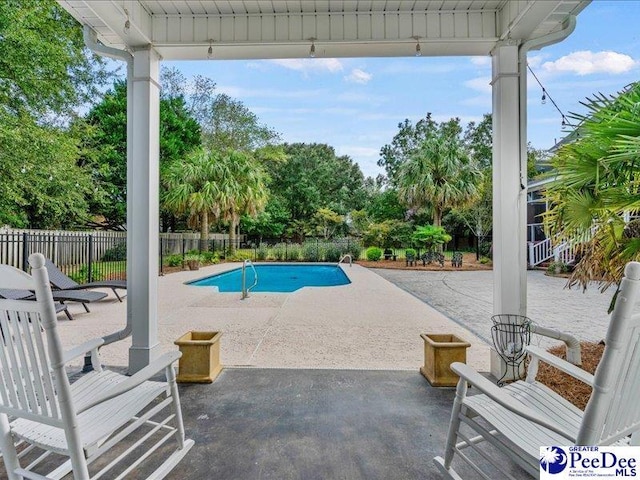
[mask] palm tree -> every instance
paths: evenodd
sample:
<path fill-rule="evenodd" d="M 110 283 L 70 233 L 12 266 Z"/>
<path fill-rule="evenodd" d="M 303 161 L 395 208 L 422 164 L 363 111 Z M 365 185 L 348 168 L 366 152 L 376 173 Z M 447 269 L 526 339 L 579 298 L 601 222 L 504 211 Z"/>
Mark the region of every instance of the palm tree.
<path fill-rule="evenodd" d="M 571 116 L 580 123 L 576 142 L 563 146 L 551 162 L 557 171 L 557 180 L 547 189 L 547 196 L 553 206 L 547 214 L 545 221 L 551 232 L 565 238 L 585 236 L 589 239 L 580 246 L 581 258 L 570 281 L 571 285 L 580 283 L 585 289 L 590 280 L 603 279 L 603 290 L 613 283 L 618 283 L 622 277 L 624 266 L 628 261 L 640 259 L 640 231 L 634 227 L 634 223 L 626 224 L 623 218 L 625 213 L 637 214 L 640 210 L 640 118 L 640 84 L 635 84 L 616 98 L 600 95 L 585 102 L 588 114 Z"/>
<path fill-rule="evenodd" d="M 220 179 L 220 197 L 221 219 L 229 223 L 229 254 L 234 255 L 236 239 L 236 231 L 241 216 L 246 214 L 255 217 L 265 206 L 268 196 L 268 191 L 266 186 L 267 174 L 260 164 L 250 155 L 244 152 L 229 150 L 220 159 L 224 176 Z"/>
<path fill-rule="evenodd" d="M 481 178 L 481 174 L 474 163 L 467 154 L 457 137 L 442 134 L 426 139 L 416 153 L 412 154 L 406 162 L 400 166 L 398 173 L 399 197 L 412 208 L 430 207 L 433 217 L 433 224 L 436 228 L 441 226 L 443 213 L 448 208 L 464 206 L 472 202 L 478 194 L 478 184 Z"/>
<path fill-rule="evenodd" d="M 166 189 L 162 199 L 165 208 L 178 214 L 188 214 L 188 224 L 190 228 L 200 229 L 201 249 L 208 249 L 207 242 L 211 218 L 219 218 L 221 210 L 221 189 L 220 179 L 223 175 L 223 166 L 215 153 L 199 149 L 192 153 L 182 162 L 175 162 L 168 168 L 164 177 Z"/>
<path fill-rule="evenodd" d="M 165 207 L 179 214 L 188 213 L 188 225 L 192 228 L 200 228 L 202 246 L 206 249 L 210 220 L 220 220 L 229 222 L 230 253 L 233 254 L 235 249 L 235 232 L 241 216 L 247 214 L 254 216 L 264 207 L 268 194 L 264 169 L 249 154 L 236 151 L 228 151 L 221 155 L 219 152 L 199 149 L 187 157 L 183 163 L 177 162 L 168 169 L 165 179 L 167 190 L 163 199 Z"/>

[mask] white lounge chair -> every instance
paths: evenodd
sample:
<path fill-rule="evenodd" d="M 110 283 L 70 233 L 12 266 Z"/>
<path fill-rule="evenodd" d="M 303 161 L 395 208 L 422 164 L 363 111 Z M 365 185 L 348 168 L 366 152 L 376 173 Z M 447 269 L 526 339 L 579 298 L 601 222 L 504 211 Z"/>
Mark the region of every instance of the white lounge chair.
<path fill-rule="evenodd" d="M 126 439 L 137 428 L 146 425 L 150 430 L 132 445 L 126 444 L 125 450 L 94 476 L 99 476 L 127 458 L 126 467 L 121 475 L 125 475 L 134 469 L 161 445 L 173 437 L 178 447 L 149 478 L 162 478 L 180 461 L 193 445 L 193 440 L 185 440 L 182 418 L 173 364 L 180 356 L 179 352 L 168 353 L 130 377 L 99 368 L 70 385 L 65 368 L 67 361 L 93 350 L 93 360 L 97 358 L 97 349 L 102 343 L 102 339 L 93 340 L 64 353 L 57 331 L 55 309 L 42 254 L 33 254 L 29 258 L 33 277 L 12 267 L 0 264 L 0 288 L 27 289 L 36 291 L 36 301 L 0 299 L 0 327 L 2 334 L 0 346 L 0 445 L 9 480 L 26 477 L 30 479 L 57 478 L 71 470 L 75 480 L 89 480 L 89 464 Z M 47 476 L 33 470 L 34 464 L 22 468 L 14 445 L 20 441 L 70 458 Z M 148 379 L 165 370 L 166 381 L 152 381 Z M 139 453 L 141 445 L 147 446 L 146 453 L 137 458 L 130 458 L 132 453 Z M 172 407 L 166 419 L 156 417 L 168 407 Z M 147 440 L 156 442 L 148 447 Z"/>
<path fill-rule="evenodd" d="M 455 456 L 468 463 L 475 472 L 473 478 L 514 478 L 495 457 L 496 450 L 510 458 L 532 475 L 538 477 L 540 446 L 639 444 L 636 433 L 640 430 L 640 334 L 640 313 L 632 313 L 640 292 L 640 262 L 631 262 L 627 266 L 608 329 L 604 354 L 594 376 L 536 347 L 527 347 L 531 360 L 526 380 L 515 382 L 503 388 L 499 388 L 465 364 L 455 363 L 450 367 L 460 376 L 453 407 L 444 457 L 435 457 L 434 461 L 446 478 L 461 479 L 452 464 Z M 536 380 L 539 360 L 552 365 L 593 387 L 593 392 L 584 412 Z M 468 383 L 482 394 L 467 396 Z M 492 455 L 486 454 L 485 445 L 490 444 L 495 448 Z"/>

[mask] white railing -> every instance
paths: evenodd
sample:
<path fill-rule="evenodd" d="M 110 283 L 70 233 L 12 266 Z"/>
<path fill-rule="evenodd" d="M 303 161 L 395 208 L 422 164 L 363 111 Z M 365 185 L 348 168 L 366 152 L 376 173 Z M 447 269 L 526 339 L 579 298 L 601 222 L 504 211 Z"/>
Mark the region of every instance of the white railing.
<path fill-rule="evenodd" d="M 554 254 L 554 250 L 550 238 L 546 239 L 536 243 L 529 243 L 529 263 L 530 267 L 534 267 L 552 258 Z"/>
<path fill-rule="evenodd" d="M 244 260 L 242 267 L 242 300 L 248 297 L 250 290 L 256 286 L 258 282 L 258 277 L 257 272 L 251 260 Z M 247 287 L 246 284 L 246 266 L 250 265 L 254 273 L 254 282 L 251 286 Z"/>
<path fill-rule="evenodd" d="M 553 257 L 555 262 L 559 262 L 564 264 L 568 264 L 572 262 L 575 258 L 575 243 L 564 242 L 553 249 Z"/>
<path fill-rule="evenodd" d="M 348 258 L 350 267 L 352 266 L 353 260 L 352 255 L 350 254 L 345 254 L 341 256 L 338 262 L 338 265 Z"/>

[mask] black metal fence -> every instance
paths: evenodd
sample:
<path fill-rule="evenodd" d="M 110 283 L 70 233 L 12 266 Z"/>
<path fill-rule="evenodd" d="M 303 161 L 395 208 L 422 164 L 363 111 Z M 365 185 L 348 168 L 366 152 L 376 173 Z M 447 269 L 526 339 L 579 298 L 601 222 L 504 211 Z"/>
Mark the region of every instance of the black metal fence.
<path fill-rule="evenodd" d="M 27 271 L 29 255 L 38 251 L 50 259 L 66 274 L 79 283 L 83 283 L 108 279 L 126 279 L 126 232 L 95 231 L 91 232 L 4 231 L 0 231 L 0 262 Z M 198 234 L 186 233 L 161 233 L 160 237 L 159 252 L 161 273 L 170 257 L 178 257 L 181 265 L 189 253 L 208 252 L 222 257 L 229 247 L 229 241 L 225 238 L 213 238 L 206 241 L 201 241 Z M 243 236 L 236 241 L 236 248 L 240 247 Z"/>

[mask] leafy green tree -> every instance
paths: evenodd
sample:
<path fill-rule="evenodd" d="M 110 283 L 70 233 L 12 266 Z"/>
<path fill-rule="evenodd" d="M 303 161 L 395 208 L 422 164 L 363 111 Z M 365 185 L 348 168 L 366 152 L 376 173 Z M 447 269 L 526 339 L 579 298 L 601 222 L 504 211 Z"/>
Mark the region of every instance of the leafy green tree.
<path fill-rule="evenodd" d="M 363 236 L 363 241 L 365 246 L 380 246 L 384 248 L 399 248 L 404 245 L 408 245 L 410 241 L 413 228 L 409 223 L 396 220 L 386 220 L 382 222 L 370 224 Z"/>
<path fill-rule="evenodd" d="M 280 238 L 284 235 L 289 219 L 288 212 L 284 207 L 278 197 L 271 196 L 267 203 L 263 212 L 259 212 L 255 217 L 246 214 L 241 217 L 241 230 L 246 234 L 257 239 L 260 244 L 265 237 L 270 238 Z"/>
<path fill-rule="evenodd" d="M 48 228 L 68 228 L 82 225 L 87 218 L 87 196 L 91 194 L 92 188 L 89 176 L 84 169 L 77 166 L 76 161 L 78 154 L 78 141 L 66 132 L 56 127 L 38 125 L 31 116 L 25 114 L 16 116 L 0 111 L 0 194 L 0 226 L 5 224 L 15 227 Z"/>
<path fill-rule="evenodd" d="M 474 160 L 478 167 L 482 170 L 490 169 L 492 165 L 492 146 L 493 142 L 492 125 L 492 114 L 484 114 L 482 119 L 479 123 L 471 122 L 467 125 L 464 134 L 463 141 L 468 151 L 470 157 Z"/>
<path fill-rule="evenodd" d="M 398 124 L 398 132 L 393 138 L 391 143 L 382 147 L 380 153 L 380 158 L 377 163 L 380 167 L 385 168 L 388 180 L 394 185 L 399 167 L 409 159 L 409 157 L 418 151 L 422 142 L 438 131 L 438 124 L 432 119 L 432 115 L 429 111 L 424 119 L 419 120 L 415 126 L 407 119 Z"/>
<path fill-rule="evenodd" d="M 94 183 L 97 189 L 90 203 L 91 212 L 104 218 L 100 225 L 114 229 L 121 228 L 126 222 L 126 142 L 127 138 L 126 125 L 126 81 L 116 81 L 112 89 L 105 94 L 101 102 L 94 106 L 83 119 L 75 122 L 74 128 L 84 131 L 83 155 L 79 163 L 91 171 Z M 165 188 L 164 176 L 170 165 L 181 160 L 191 151 L 200 146 L 200 129 L 198 124 L 188 111 L 183 97 L 163 94 L 160 103 L 160 157 L 161 187 Z M 167 227 L 175 221 L 163 211 L 163 228 Z"/>
<path fill-rule="evenodd" d="M 328 208 L 320 208 L 313 217 L 313 222 L 316 228 L 316 232 L 326 240 L 332 238 L 335 234 L 337 229 L 343 226 L 345 220 L 343 215 L 340 215 Z"/>
<path fill-rule="evenodd" d="M 460 141 L 457 137 L 450 137 L 440 133 L 423 141 L 418 151 L 412 154 L 406 162 L 402 164 L 397 173 L 400 198 L 413 208 L 429 208 L 433 216 L 433 224 L 437 227 L 441 226 L 442 216 L 446 209 L 471 203 L 478 196 L 477 185 L 480 179 L 480 173 L 475 164 L 468 156 Z"/>
<path fill-rule="evenodd" d="M 98 87 L 103 84 L 108 76 L 103 63 L 98 57 L 90 54 L 85 47 L 80 26 L 70 15 L 53 0 L 4 0 L 0 5 L 0 105 L 13 115 L 25 111 L 37 116 L 41 124 L 44 114 L 62 115 L 70 114 L 75 107 L 91 101 L 98 96 Z"/>
<path fill-rule="evenodd" d="M 350 210 L 364 208 L 366 197 L 363 175 L 357 164 L 347 156 L 336 156 L 334 148 L 323 144 L 297 144 L 284 144 L 284 151 L 287 157 L 287 161 L 268 166 L 271 179 L 269 186 L 274 196 L 279 197 L 289 213 L 290 221 L 289 230 L 299 235 L 307 229 L 317 211 L 322 208 L 327 208 L 341 215 L 346 215 Z"/>
<path fill-rule="evenodd" d="M 187 113 L 201 125 L 207 124 L 212 118 L 212 109 L 215 98 L 215 91 L 216 83 L 211 79 L 201 75 L 195 75 L 189 82 L 186 78 L 176 67 L 163 67 L 161 70 L 161 83 L 162 87 L 161 94 L 162 99 L 182 98 L 185 102 Z"/>
<path fill-rule="evenodd" d="M 547 195 L 552 206 L 545 220 L 552 233 L 563 238 L 585 239 L 580 250 L 581 257 L 569 284 L 580 284 L 585 289 L 591 280 L 603 280 L 603 289 L 614 283 L 618 283 L 622 277 L 624 266 L 630 260 L 640 260 L 640 229 L 632 223 L 626 225 L 623 218 L 625 213 L 640 214 L 640 170 L 638 166 L 638 152 L 640 148 L 640 84 L 636 83 L 617 97 L 596 96 L 585 103 L 588 109 L 587 115 L 572 115 L 579 125 L 577 141 L 562 147 L 551 161 L 557 172 L 557 180 L 548 187 Z"/>
<path fill-rule="evenodd" d="M 279 137 L 277 133 L 268 127 L 259 123 L 259 118 L 240 101 L 236 100 L 225 94 L 218 94 L 213 99 L 210 112 L 210 117 L 202 121 L 203 142 L 206 147 L 220 151 L 230 150 L 251 152 L 257 149 L 276 142 Z"/>
<path fill-rule="evenodd" d="M 442 246 L 450 241 L 452 237 L 447 233 L 443 227 L 432 225 L 427 225 L 423 226 L 418 226 L 412 236 L 412 239 L 415 243 L 423 245 L 427 251 L 433 251 L 438 248 L 439 250 Z"/>

